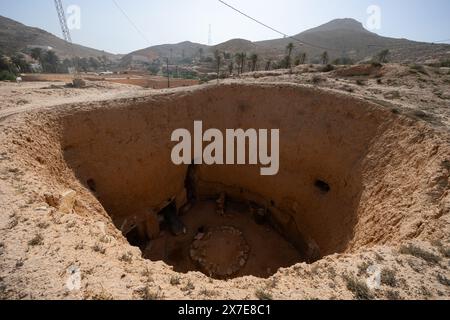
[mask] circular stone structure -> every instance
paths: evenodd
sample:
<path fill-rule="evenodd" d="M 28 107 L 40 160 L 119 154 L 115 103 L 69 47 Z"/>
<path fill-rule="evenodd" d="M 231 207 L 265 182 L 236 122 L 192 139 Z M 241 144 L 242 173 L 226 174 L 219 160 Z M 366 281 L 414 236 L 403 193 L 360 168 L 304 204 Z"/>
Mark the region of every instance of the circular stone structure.
<path fill-rule="evenodd" d="M 353 298 L 347 279 L 338 275 L 357 275 L 359 265 L 371 263 L 396 272 L 397 282 L 409 284 L 395 289 L 404 298 L 430 299 L 421 286 L 425 283 L 435 299 L 442 292 L 449 292 L 436 275 L 447 274 L 448 259 L 444 254 L 449 242 L 450 182 L 450 135 L 447 131 L 411 114 L 404 108 L 393 109 L 388 105 L 328 90 L 291 84 L 253 84 L 231 83 L 157 92 L 140 97 L 130 96 L 112 100 L 83 102 L 35 109 L 13 115 L 4 113 L 0 133 L 0 229 L 0 279 L 0 287 L 6 284 L 8 297 L 82 298 L 105 297 L 105 292 L 117 300 L 141 297 L 142 288 L 150 287 L 148 273 L 153 275 L 150 288 L 155 296 L 180 299 L 205 298 L 202 293 L 213 289 L 215 299 L 246 299 L 254 297 L 256 289 L 268 287 L 275 278 L 278 286 L 268 289 L 274 298 Z M 247 225 L 262 232 L 249 233 L 245 227 L 214 213 L 214 202 L 206 219 L 192 222 L 187 234 L 177 238 L 175 250 L 166 252 L 169 262 L 142 258 L 142 251 L 127 242 L 122 225 L 144 210 L 159 211 L 168 200 L 176 198 L 185 187 L 190 165 L 175 165 L 171 159 L 173 131 L 182 128 L 194 133 L 194 122 L 202 119 L 204 129 L 280 129 L 279 172 L 276 176 L 261 176 L 259 165 L 200 165 L 195 168 L 195 195 L 200 199 L 217 199 L 217 195 L 225 193 L 228 198 L 268 210 L 266 220 L 303 256 L 286 265 L 272 263 L 285 258 L 285 252 L 272 243 L 266 245 L 265 227 L 252 220 Z M 76 267 L 89 272 L 80 291 L 67 293 L 61 274 L 76 261 Z M 220 240 L 227 232 L 211 228 L 232 225 L 243 232 L 252 253 L 239 271 L 231 276 L 241 262 L 240 253 L 233 245 L 246 249 L 241 235 L 235 235 L 229 244 Z M 200 226 L 210 226 L 210 239 L 197 242 L 199 252 L 190 257 L 190 251 L 195 234 Z M 426 265 L 410 255 L 418 253 L 442 262 L 430 264 L 418 274 L 409 264 L 410 259 L 416 259 L 415 265 Z M 217 282 L 195 272 L 209 267 L 208 262 L 225 261 L 214 273 Z M 385 285 L 382 290 L 374 290 L 377 298 L 392 296 L 392 289 Z M 201 251 L 208 251 L 208 259 L 201 264 L 195 262 Z M 171 283 L 170 278 L 181 279 L 180 291 Z M 153 242 L 165 253 L 165 239 Z M 432 245 L 442 242 L 442 249 Z M 23 268 L 16 267 L 24 259 Z"/>
<path fill-rule="evenodd" d="M 198 264 L 200 268 L 204 273 L 216 278 L 226 278 L 231 277 L 239 272 L 245 265 L 249 256 L 250 248 L 242 232 L 234 227 L 226 226 L 211 229 L 203 236 L 197 237 L 192 244 L 190 254 L 193 261 Z"/>

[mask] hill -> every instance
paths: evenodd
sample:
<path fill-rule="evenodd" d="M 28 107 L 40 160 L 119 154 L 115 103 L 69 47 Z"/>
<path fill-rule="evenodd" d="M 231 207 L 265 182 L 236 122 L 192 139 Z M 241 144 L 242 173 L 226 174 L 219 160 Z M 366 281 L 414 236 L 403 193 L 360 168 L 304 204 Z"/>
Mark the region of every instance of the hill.
<path fill-rule="evenodd" d="M 308 58 L 307 62 L 318 62 L 320 55 L 325 51 L 329 52 L 330 60 L 345 57 L 349 58 L 356 62 L 370 58 L 385 49 L 389 49 L 391 53 L 390 58 L 392 62 L 402 62 L 409 61 L 422 62 L 426 60 L 446 57 L 450 57 L 450 45 L 444 44 L 435 44 L 411 41 L 406 39 L 399 39 L 384 37 L 365 29 L 361 23 L 353 19 L 336 19 L 325 24 L 290 37 L 263 41 L 253 42 L 243 39 L 235 39 L 213 46 L 209 46 L 184 42 L 174 45 L 165 45 L 151 47 L 134 52 L 124 57 L 122 61 L 125 65 L 131 61 L 142 60 L 149 62 L 158 59 L 164 59 L 170 56 L 172 49 L 172 61 L 180 57 L 180 53 L 184 52 L 183 58 L 193 59 L 197 57 L 201 47 L 205 54 L 211 56 L 217 50 L 234 54 L 238 52 L 256 53 L 263 59 L 281 59 L 286 52 L 286 47 L 289 42 L 293 42 L 295 46 L 293 56 L 305 52 Z"/>
<path fill-rule="evenodd" d="M 75 44 L 73 46 L 73 52 L 67 42 L 48 32 L 38 28 L 30 27 L 8 18 L 0 16 L 0 51 L 9 55 L 35 47 L 40 47 L 45 49 L 50 48 L 63 58 L 76 56 L 81 57 L 97 57 L 106 56 L 110 59 L 115 59 L 119 58 L 118 56 L 107 52 Z"/>

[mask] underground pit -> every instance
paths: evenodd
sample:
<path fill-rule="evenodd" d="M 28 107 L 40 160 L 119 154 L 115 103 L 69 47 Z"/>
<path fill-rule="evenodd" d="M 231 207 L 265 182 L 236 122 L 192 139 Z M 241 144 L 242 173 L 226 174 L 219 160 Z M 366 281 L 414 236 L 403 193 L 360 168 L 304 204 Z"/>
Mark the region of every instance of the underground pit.
<path fill-rule="evenodd" d="M 430 167 L 429 142 L 416 139 L 420 131 L 414 121 L 373 104 L 343 95 L 290 85 L 246 85 L 230 84 L 163 94 L 141 99 L 125 100 L 66 111 L 58 116 L 60 127 L 59 137 L 64 160 L 85 191 L 95 196 L 131 245 L 140 247 L 144 257 L 154 261 L 162 260 L 179 272 L 198 271 L 217 278 L 231 278 L 248 275 L 268 278 L 283 267 L 289 267 L 299 262 L 313 262 L 327 255 L 357 251 L 365 246 L 394 242 L 408 237 L 401 225 L 409 223 L 408 206 L 429 206 L 394 190 L 427 193 L 429 177 L 422 171 L 426 166 Z M 260 176 L 260 166 L 243 165 L 229 166 L 175 166 L 170 159 L 173 143 L 170 139 L 172 132 L 180 127 L 192 130 L 195 120 L 202 120 L 205 128 L 217 128 L 223 132 L 229 128 L 280 128 L 280 170 L 276 176 Z M 148 237 L 139 227 L 143 221 L 152 221 L 153 235 Z M 210 247 L 220 243 L 219 247 L 229 259 L 213 255 Z M 217 211 L 221 195 L 225 195 L 224 215 Z M 228 236 L 224 229 L 233 231 Z M 214 269 L 215 262 L 222 265 Z"/>

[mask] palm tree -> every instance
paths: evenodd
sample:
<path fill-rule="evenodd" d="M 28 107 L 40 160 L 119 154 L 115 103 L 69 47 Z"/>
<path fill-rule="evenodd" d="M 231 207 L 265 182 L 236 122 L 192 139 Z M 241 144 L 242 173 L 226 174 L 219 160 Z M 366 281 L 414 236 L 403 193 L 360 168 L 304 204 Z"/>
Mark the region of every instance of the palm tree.
<path fill-rule="evenodd" d="M 43 53 L 41 48 L 37 47 L 36 47 L 32 49 L 31 50 L 31 54 L 30 54 L 31 56 L 34 60 L 39 61 L 42 59 L 42 55 Z"/>
<path fill-rule="evenodd" d="M 229 73 L 230 77 L 233 73 L 234 68 L 234 64 L 233 61 L 230 61 L 228 68 Z"/>
<path fill-rule="evenodd" d="M 390 52 L 388 49 L 382 51 L 377 54 L 377 58 L 378 62 L 383 63 L 389 62 L 388 61 L 388 56 Z"/>
<path fill-rule="evenodd" d="M 306 52 L 305 54 L 304 52 L 300 54 L 298 58 L 299 58 L 299 64 L 305 64 L 306 60 Z"/>
<path fill-rule="evenodd" d="M 45 71 L 52 73 L 56 73 L 58 68 L 59 60 L 59 59 L 55 52 L 50 50 L 46 52 L 42 59 L 43 61 L 43 68 L 47 70 Z"/>
<path fill-rule="evenodd" d="M 237 62 L 239 67 L 238 70 L 239 70 L 238 73 L 241 74 L 244 72 L 245 63 L 246 57 L 247 59 L 246 53 L 242 52 L 243 53 L 237 53 L 235 57 L 236 61 Z"/>
<path fill-rule="evenodd" d="M 294 45 L 291 41 L 287 46 L 286 48 L 287 52 L 287 65 L 289 69 L 291 66 L 291 58 L 292 52 L 294 48 Z"/>
<path fill-rule="evenodd" d="M 256 70 L 257 62 L 258 62 L 258 58 L 259 58 L 257 54 L 253 54 L 250 56 L 251 64 L 251 70 L 254 71 Z"/>
<path fill-rule="evenodd" d="M 327 65 L 329 61 L 329 56 L 327 51 L 325 51 L 321 56 L 322 63 L 325 65 Z"/>
<path fill-rule="evenodd" d="M 218 50 L 217 49 L 214 53 L 215 58 L 217 67 L 217 82 L 219 82 L 220 74 L 220 70 L 222 58 L 222 55 L 220 51 Z"/>

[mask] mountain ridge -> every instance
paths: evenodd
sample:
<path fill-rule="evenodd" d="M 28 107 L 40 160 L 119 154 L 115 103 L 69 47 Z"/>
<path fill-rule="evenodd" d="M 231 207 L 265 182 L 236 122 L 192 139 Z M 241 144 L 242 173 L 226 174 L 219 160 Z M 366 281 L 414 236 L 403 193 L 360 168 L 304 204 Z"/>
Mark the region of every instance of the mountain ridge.
<path fill-rule="evenodd" d="M 62 58 L 75 56 L 84 57 L 97 57 L 106 56 L 111 59 L 117 59 L 121 56 L 104 51 L 76 44 L 71 48 L 69 44 L 64 40 L 42 29 L 28 26 L 12 19 L 0 15 L 0 49 L 7 54 L 13 54 L 17 52 L 21 52 L 25 50 L 36 46 L 41 47 L 50 47 Z"/>
<path fill-rule="evenodd" d="M 294 56 L 302 52 L 306 53 L 310 62 L 318 62 L 320 56 L 325 50 L 329 54 L 330 60 L 345 57 L 358 61 L 369 59 L 384 49 L 390 49 L 392 62 L 413 61 L 423 61 L 445 55 L 450 52 L 450 45 L 442 44 L 434 44 L 394 38 L 384 37 L 365 29 L 362 23 L 352 18 L 344 18 L 332 20 L 315 28 L 309 29 L 291 37 L 253 42 L 245 39 L 234 39 L 212 46 L 196 44 L 198 48 L 202 49 L 211 56 L 216 49 L 234 54 L 240 52 L 255 53 L 264 59 L 282 59 L 286 52 L 286 47 L 289 42 L 293 42 L 295 46 L 293 54 Z M 160 59 L 169 56 L 154 54 L 156 45 L 127 54 L 125 58 L 129 60 L 138 52 L 143 56 L 150 56 L 154 59 Z M 160 53 L 167 50 L 162 50 L 166 46 L 170 46 L 172 50 L 172 58 L 176 58 L 183 49 L 183 43 L 176 44 L 158 45 Z M 411 50 L 413 46 L 415 50 Z"/>

